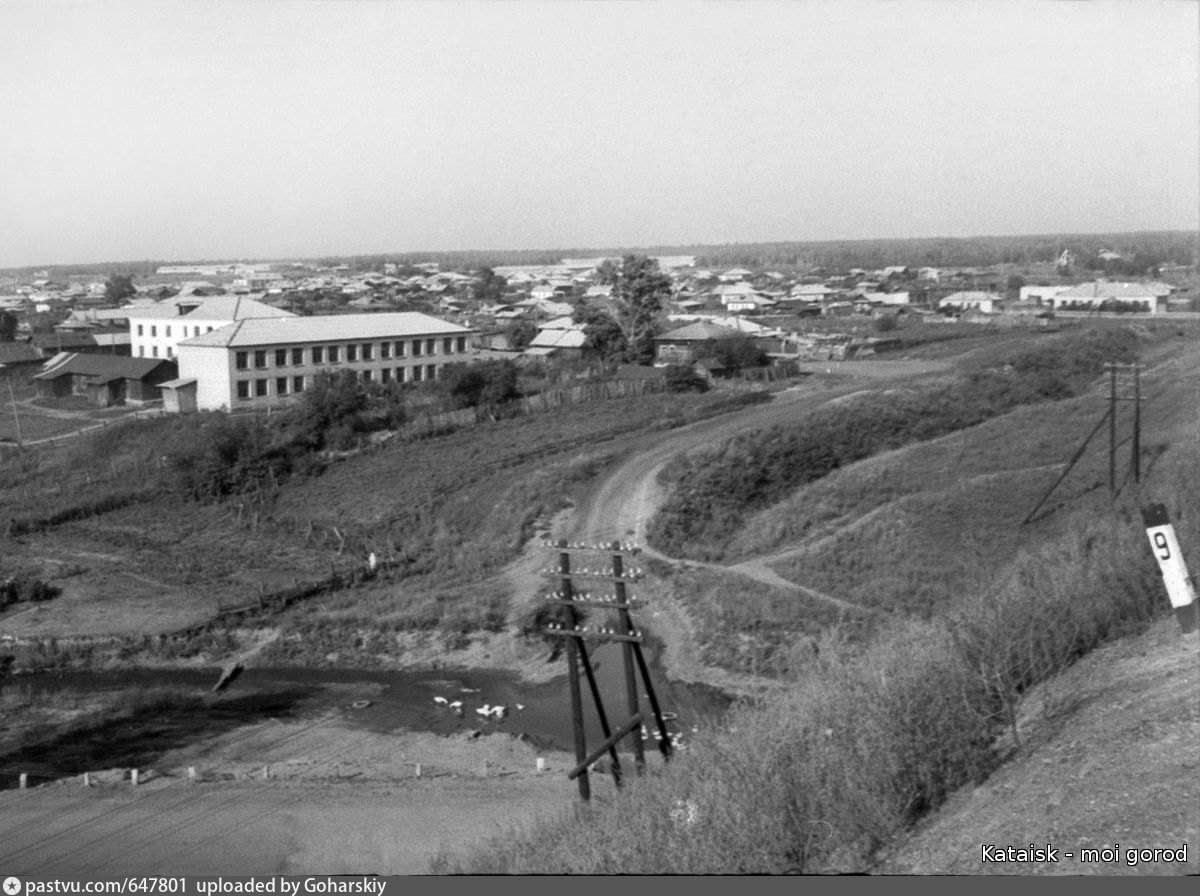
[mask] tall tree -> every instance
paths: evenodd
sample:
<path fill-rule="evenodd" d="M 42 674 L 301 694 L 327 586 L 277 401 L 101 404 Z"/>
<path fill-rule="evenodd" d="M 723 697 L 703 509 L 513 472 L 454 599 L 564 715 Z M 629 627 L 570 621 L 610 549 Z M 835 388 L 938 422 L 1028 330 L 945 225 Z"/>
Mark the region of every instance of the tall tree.
<path fill-rule="evenodd" d="M 502 299 L 507 282 L 505 278 L 496 274 L 490 267 L 484 267 L 477 272 L 474 287 L 474 298 L 479 301 L 498 302 Z"/>
<path fill-rule="evenodd" d="M 628 343 L 621 325 L 608 311 L 585 302 L 575 307 L 572 318 L 576 324 L 582 324 L 585 335 L 584 349 L 605 362 L 618 362 L 626 358 Z"/>
<path fill-rule="evenodd" d="M 137 290 L 133 283 L 132 275 L 114 274 L 109 277 L 106 283 L 105 294 L 107 300 L 115 303 L 136 295 Z"/>
<path fill-rule="evenodd" d="M 671 279 L 660 270 L 657 260 L 646 255 L 625 255 L 619 266 L 607 259 L 598 266 L 597 273 L 601 282 L 612 286 L 612 298 L 616 313 L 616 319 L 625 337 L 626 344 L 625 359 L 634 363 L 648 364 L 653 361 L 655 324 L 671 291 Z"/>
<path fill-rule="evenodd" d="M 17 316 L 13 313 L 8 311 L 0 312 L 0 342 L 9 342 L 14 341 L 18 330 L 19 320 Z"/>

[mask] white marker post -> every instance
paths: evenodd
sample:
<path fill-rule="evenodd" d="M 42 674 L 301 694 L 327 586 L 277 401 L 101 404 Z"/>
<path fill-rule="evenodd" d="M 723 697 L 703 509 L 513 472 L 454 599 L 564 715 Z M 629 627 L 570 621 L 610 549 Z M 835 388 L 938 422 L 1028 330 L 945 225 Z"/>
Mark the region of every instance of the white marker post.
<path fill-rule="evenodd" d="M 1142 512 L 1151 546 L 1160 568 L 1170 599 L 1183 633 L 1187 634 L 1197 629 L 1197 607 L 1196 592 L 1187 570 L 1173 527 L 1169 521 L 1165 505 L 1160 503 L 1146 506 Z"/>

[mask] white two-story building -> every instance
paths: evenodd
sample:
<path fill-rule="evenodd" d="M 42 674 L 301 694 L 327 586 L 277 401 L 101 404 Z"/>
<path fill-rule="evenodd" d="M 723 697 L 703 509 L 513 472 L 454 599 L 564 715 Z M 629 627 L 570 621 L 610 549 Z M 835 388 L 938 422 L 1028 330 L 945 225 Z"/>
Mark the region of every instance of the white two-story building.
<path fill-rule="evenodd" d="M 272 318 L 295 317 L 292 313 L 243 296 L 219 296 L 205 297 L 190 295 L 180 296 L 149 305 L 129 306 L 124 310 L 129 321 L 131 351 L 132 357 L 175 359 L 180 341 L 215 331 L 236 321 L 251 318 Z"/>
<path fill-rule="evenodd" d="M 472 330 L 419 312 L 298 317 L 286 316 L 245 318 L 220 328 L 184 339 L 177 346 L 179 378 L 163 385 L 165 409 L 179 411 L 253 408 L 290 401 L 311 387 L 317 374 L 350 369 L 364 382 L 407 383 L 437 379 L 447 364 L 470 361 Z"/>

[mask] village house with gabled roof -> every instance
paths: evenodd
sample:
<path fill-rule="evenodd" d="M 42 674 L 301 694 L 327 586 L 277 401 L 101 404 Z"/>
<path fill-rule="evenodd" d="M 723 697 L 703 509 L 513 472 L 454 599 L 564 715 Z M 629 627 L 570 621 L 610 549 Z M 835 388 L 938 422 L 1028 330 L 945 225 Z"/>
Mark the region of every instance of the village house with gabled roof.
<path fill-rule="evenodd" d="M 145 359 L 103 354 L 62 352 L 47 361 L 41 371 L 33 376 L 39 397 L 62 397 L 74 394 L 87 396 L 92 402 L 101 407 L 154 401 L 159 398 L 158 386 L 176 375 L 176 363 L 163 359 Z"/>
<path fill-rule="evenodd" d="M 527 357 L 561 357 L 575 359 L 582 359 L 587 339 L 587 335 L 582 325 L 574 324 L 567 318 L 567 326 L 551 326 L 554 322 L 550 322 L 539 330 L 523 353 Z"/>
<path fill-rule="evenodd" d="M 307 316 L 248 317 L 178 342 L 179 378 L 164 384 L 164 408 L 179 411 L 253 408 L 288 402 L 311 388 L 318 374 L 351 369 L 362 382 L 405 383 L 437 379 L 448 364 L 466 362 L 471 354 L 470 338 L 475 331 L 419 312 Z"/>
<path fill-rule="evenodd" d="M 708 322 L 702 321 L 673 330 L 655 337 L 655 363 L 660 365 L 681 364 L 688 364 L 711 352 L 714 343 L 719 340 L 732 338 L 740 335 L 737 330 Z"/>

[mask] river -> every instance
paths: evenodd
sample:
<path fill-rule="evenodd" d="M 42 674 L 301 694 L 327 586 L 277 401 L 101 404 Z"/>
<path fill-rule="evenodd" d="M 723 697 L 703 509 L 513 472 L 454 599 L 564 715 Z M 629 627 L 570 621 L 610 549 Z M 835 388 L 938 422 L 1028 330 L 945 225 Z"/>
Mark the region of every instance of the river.
<path fill-rule="evenodd" d="M 19 676 L 0 682 L 0 695 L 93 694 L 165 688 L 195 698 L 142 713 L 134 718 L 34 744 L 0 757 L 0 789 L 16 786 L 19 771 L 27 773 L 31 785 L 96 769 L 119 767 L 151 768 L 165 752 L 268 718 L 300 719 L 335 711 L 349 728 L 364 727 L 379 732 L 417 730 L 449 735 L 468 732 L 501 733 L 522 737 L 540 749 L 574 751 L 573 723 L 566 675 L 544 684 L 528 684 L 513 673 L 484 669 L 405 672 L 269 667 L 245 669 L 219 695 L 211 692 L 222 670 L 215 668 L 151 669 Z M 732 702 L 730 696 L 707 686 L 667 681 L 658 665 L 650 660 L 650 675 L 659 704 L 668 718 L 667 729 L 686 744 L 696 727 L 718 720 Z M 597 681 L 612 729 L 627 720 L 623 664 L 618 645 L 602 645 L 593 656 Z M 586 734 L 589 750 L 602 741 L 601 729 L 586 680 L 581 678 Z M 639 677 L 640 705 L 652 734 L 654 727 Z M 505 706 L 504 717 L 476 712 L 485 706 Z M 461 700 L 457 713 L 449 705 Z M 646 749 L 657 748 L 652 738 Z"/>

